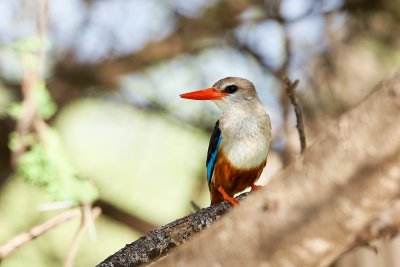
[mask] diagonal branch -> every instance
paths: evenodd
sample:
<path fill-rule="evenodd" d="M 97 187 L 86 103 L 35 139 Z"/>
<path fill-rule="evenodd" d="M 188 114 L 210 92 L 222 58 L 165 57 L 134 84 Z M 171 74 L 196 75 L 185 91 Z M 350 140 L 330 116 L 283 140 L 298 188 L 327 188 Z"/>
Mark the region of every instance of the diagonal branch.
<path fill-rule="evenodd" d="M 0 261 L 5 258 L 15 250 L 21 246 L 38 237 L 53 229 L 54 228 L 71 220 L 80 217 L 81 213 L 79 209 L 73 209 L 61 214 L 56 216 L 41 224 L 35 226 L 26 232 L 20 234 L 14 237 L 6 242 L 0 246 Z M 93 216 L 98 216 L 101 212 L 100 208 L 97 207 L 92 209 Z"/>
<path fill-rule="evenodd" d="M 186 241 L 192 238 L 195 234 L 200 232 L 207 228 L 216 220 L 231 209 L 229 202 L 225 201 L 201 210 L 195 213 L 179 219 L 164 226 L 149 232 L 149 233 L 132 243 L 127 245 L 122 249 L 109 257 L 99 264 L 98 267 L 128 266 L 132 267 L 139 266 L 144 263 L 147 263 L 167 253 L 172 249 L 182 244 Z M 248 193 L 245 193 L 238 197 L 239 200 L 245 197 Z"/>
<path fill-rule="evenodd" d="M 156 263 L 155 266 L 187 266 L 190 261 L 190 266 L 209 266 L 222 263 L 226 266 L 327 266 L 339 256 L 357 243 L 359 234 L 386 209 L 391 206 L 392 202 L 400 193 L 400 125 L 397 120 L 400 109 L 400 69 L 357 107 L 345 114 L 327 129 L 304 154 L 298 158 L 276 177 L 265 190 L 261 190 L 248 198 L 236 209 L 194 240 L 179 248 L 169 256 Z M 266 205 L 273 203 L 276 209 L 265 209 Z"/>
<path fill-rule="evenodd" d="M 156 262 L 153 266 L 262 266 L 327 266 L 342 254 L 355 246 L 364 245 L 369 235 L 362 234 L 379 218 L 381 213 L 391 207 L 400 192 L 400 125 L 397 120 L 400 109 L 400 69 L 359 105 L 345 114 L 334 123 L 299 157 L 274 178 L 265 189 L 256 192 L 242 202 L 238 207 L 196 238 L 175 250 L 168 256 Z M 129 266 L 129 249 L 125 249 L 118 266 Z"/>
<path fill-rule="evenodd" d="M 76 218 L 80 216 L 80 211 L 77 209 L 71 210 L 57 216 L 49 220 L 42 224 L 36 226 L 32 228 L 28 231 L 18 235 L 14 237 L 1 246 L 0 247 L 0 260 L 5 258 L 17 248 L 34 239 L 59 225 L 64 223 L 72 219 Z"/>

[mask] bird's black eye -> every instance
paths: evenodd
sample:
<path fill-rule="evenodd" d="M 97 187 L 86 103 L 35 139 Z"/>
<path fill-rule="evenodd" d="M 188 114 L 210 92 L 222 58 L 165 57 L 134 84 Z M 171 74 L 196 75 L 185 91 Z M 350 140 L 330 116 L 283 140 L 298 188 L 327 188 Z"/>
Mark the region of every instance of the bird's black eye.
<path fill-rule="evenodd" d="M 224 90 L 224 92 L 231 94 L 235 93 L 239 88 L 237 87 L 239 86 L 234 85 L 231 85 L 227 86 Z"/>

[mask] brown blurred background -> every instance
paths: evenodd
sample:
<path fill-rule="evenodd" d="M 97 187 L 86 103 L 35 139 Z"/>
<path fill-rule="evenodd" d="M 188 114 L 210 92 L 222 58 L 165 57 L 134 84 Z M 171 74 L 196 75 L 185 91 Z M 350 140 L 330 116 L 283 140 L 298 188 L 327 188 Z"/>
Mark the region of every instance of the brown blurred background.
<path fill-rule="evenodd" d="M 386 76 L 393 70 L 400 58 L 400 1 L 382 0 L 322 0 L 240 0 L 236 1 L 212 0 L 75 0 L 61 1 L 39 0 L 1 0 L 0 8 L 0 245 L 17 234 L 70 208 L 86 203 L 103 208 L 103 214 L 94 221 L 96 238 L 85 233 L 80 242 L 74 266 L 92 266 L 156 226 L 165 224 L 192 211 L 191 200 L 204 207 L 210 204 L 205 176 L 205 159 L 210 132 L 219 113 L 214 104 L 185 101 L 177 97 L 180 93 L 210 86 L 216 81 L 227 76 L 241 76 L 254 82 L 266 110 L 272 118 L 273 146 L 261 182 L 265 182 L 298 154 L 300 148 L 293 112 L 281 84 L 281 78 L 286 75 L 301 82 L 297 92 L 303 109 L 306 134 L 309 144 L 331 121 L 363 99 Z M 2 266 L 63 266 L 79 221 L 75 219 L 26 244 L 1 262 Z M 356 249 L 334 264 L 338 267 L 400 267 L 400 240 L 377 242 L 378 253 L 367 249 Z"/>

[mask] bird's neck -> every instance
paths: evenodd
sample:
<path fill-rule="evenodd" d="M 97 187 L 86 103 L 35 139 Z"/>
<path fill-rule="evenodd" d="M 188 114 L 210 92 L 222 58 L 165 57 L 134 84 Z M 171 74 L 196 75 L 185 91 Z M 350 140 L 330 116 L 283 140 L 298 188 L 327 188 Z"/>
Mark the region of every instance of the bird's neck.
<path fill-rule="evenodd" d="M 266 137 L 266 135 L 270 135 L 271 129 L 269 116 L 266 114 L 262 104 L 258 102 L 251 103 L 251 105 L 245 105 L 241 106 L 237 105 L 230 107 L 225 108 L 221 113 L 220 122 L 220 126 L 222 134 L 225 138 L 240 138 L 260 136 Z"/>

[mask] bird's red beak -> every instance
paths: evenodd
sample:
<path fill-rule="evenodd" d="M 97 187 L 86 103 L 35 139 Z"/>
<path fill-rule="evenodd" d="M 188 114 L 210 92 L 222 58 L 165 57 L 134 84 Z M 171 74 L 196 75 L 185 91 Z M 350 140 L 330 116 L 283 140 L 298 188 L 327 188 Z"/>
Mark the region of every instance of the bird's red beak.
<path fill-rule="evenodd" d="M 183 94 L 180 95 L 181 98 L 191 99 L 198 100 L 219 100 L 228 95 L 227 93 L 224 93 L 215 88 L 207 88 L 205 89 L 204 89 L 196 91 Z"/>

